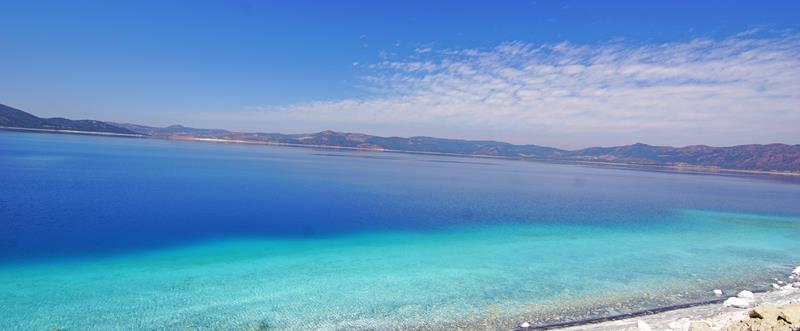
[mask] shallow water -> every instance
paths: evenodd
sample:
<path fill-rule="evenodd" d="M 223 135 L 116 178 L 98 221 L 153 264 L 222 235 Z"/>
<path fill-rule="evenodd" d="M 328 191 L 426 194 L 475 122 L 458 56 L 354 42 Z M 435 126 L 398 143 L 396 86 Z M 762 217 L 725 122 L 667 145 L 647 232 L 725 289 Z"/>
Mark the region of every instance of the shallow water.
<path fill-rule="evenodd" d="M 540 323 L 577 319 L 713 298 L 712 289 L 766 288 L 774 277 L 784 277 L 800 260 L 800 185 L 748 177 L 633 171 L 501 160 L 149 140 L 0 132 L 0 292 L 0 329 L 244 329 L 261 325 L 276 329 L 434 329 L 449 326 L 503 330 L 525 320 Z"/>

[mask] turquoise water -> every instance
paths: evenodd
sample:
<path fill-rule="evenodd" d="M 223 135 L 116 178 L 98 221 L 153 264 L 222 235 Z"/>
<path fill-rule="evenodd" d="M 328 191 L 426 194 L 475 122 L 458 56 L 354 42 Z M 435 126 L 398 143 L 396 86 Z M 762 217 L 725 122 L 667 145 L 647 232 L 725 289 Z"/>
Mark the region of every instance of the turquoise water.
<path fill-rule="evenodd" d="M 498 160 L 367 153 L 128 139 L 0 132 L 0 218 L 3 222 L 0 232 L 0 330 L 193 329 L 438 329 L 452 326 L 470 329 L 508 329 L 524 320 L 541 323 L 578 319 L 714 298 L 711 290 L 763 289 L 800 263 L 800 185 L 775 179 L 633 171 Z"/>

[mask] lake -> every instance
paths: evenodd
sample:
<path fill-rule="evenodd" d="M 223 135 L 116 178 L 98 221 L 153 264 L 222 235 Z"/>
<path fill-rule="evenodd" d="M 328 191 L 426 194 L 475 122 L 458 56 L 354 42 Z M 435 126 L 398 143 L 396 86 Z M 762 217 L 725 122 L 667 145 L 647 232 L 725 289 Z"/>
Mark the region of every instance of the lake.
<path fill-rule="evenodd" d="M 711 290 L 767 289 L 774 278 L 785 277 L 800 260 L 800 185 L 780 178 L 630 170 L 494 159 L 122 138 L 6 132 L 0 134 L 0 330 L 225 329 L 439 329 L 449 327 L 473 329 L 507 329 L 523 322 L 550 323 L 610 315 L 663 306 L 716 299 Z"/>

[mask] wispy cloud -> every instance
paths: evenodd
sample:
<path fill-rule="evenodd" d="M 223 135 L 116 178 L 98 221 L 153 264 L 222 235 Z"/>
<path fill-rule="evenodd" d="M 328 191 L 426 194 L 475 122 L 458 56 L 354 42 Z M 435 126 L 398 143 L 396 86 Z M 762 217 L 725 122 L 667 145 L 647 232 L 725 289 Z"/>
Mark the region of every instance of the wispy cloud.
<path fill-rule="evenodd" d="M 487 138 L 570 147 L 632 143 L 636 141 L 676 145 L 699 144 L 727 145 L 754 142 L 775 142 L 800 143 L 800 36 L 796 33 L 745 33 L 722 39 L 696 39 L 684 42 L 657 44 L 631 44 L 622 42 L 588 45 L 564 43 L 538 45 L 522 42 L 506 42 L 489 49 L 450 49 L 420 48 L 412 56 L 361 66 L 369 69 L 363 84 L 375 94 L 367 98 L 319 101 L 279 107 L 263 106 L 252 112 L 224 115 L 231 120 L 246 120 L 276 131 L 332 129 L 403 135 L 431 135 L 470 138 Z"/>

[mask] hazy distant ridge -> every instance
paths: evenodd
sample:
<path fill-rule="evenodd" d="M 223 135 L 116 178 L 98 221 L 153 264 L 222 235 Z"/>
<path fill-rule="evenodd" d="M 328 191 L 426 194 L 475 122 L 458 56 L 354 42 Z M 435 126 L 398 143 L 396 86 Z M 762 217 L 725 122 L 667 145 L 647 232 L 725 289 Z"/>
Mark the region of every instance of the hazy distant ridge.
<path fill-rule="evenodd" d="M 158 128 L 127 124 L 115 124 L 136 132 L 162 138 L 209 138 L 254 141 L 289 144 L 346 147 L 380 150 L 391 150 L 489 156 L 495 156 L 580 161 L 594 161 L 631 164 L 716 167 L 728 169 L 774 171 L 800 171 L 800 145 L 773 144 L 763 145 L 756 144 L 727 147 L 691 146 L 679 148 L 641 144 L 613 147 L 596 147 L 570 151 L 535 145 L 517 145 L 494 141 L 478 141 L 424 137 L 383 137 L 354 133 L 346 133 L 330 131 L 308 134 L 248 133 L 243 133 L 220 130 L 197 129 L 180 126 Z"/>
<path fill-rule="evenodd" d="M 18 109 L 13 108 L 0 103 L 0 126 L 21 128 L 34 129 L 57 130 L 64 130 L 123 134 L 136 134 L 134 132 L 105 122 L 93 120 L 72 120 L 64 118 L 41 118 Z"/>
<path fill-rule="evenodd" d="M 757 144 L 727 147 L 693 146 L 682 147 L 654 146 L 639 143 L 625 146 L 609 147 L 595 147 L 571 151 L 535 145 L 518 145 L 494 141 L 480 141 L 423 137 L 382 137 L 356 133 L 346 133 L 331 131 L 307 134 L 251 133 L 234 132 L 220 129 L 198 129 L 175 125 L 162 128 L 120 123 L 109 123 L 88 120 L 76 121 L 58 118 L 43 119 L 14 108 L 0 105 L 0 126 L 122 133 L 136 133 L 155 138 L 178 139 L 208 138 L 282 144 L 358 148 L 362 149 L 457 154 L 479 156 L 491 156 L 540 159 L 558 161 L 585 161 L 662 166 L 695 166 L 742 170 L 777 171 L 800 172 L 800 145 L 774 144 L 761 145 Z"/>

